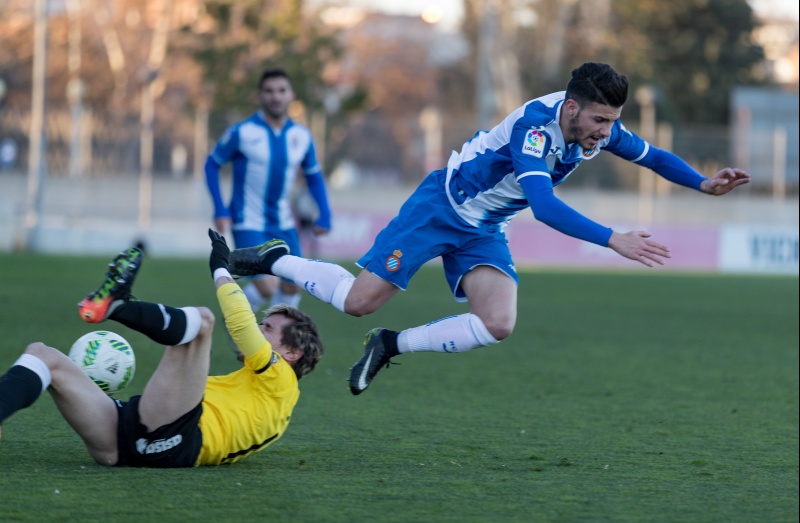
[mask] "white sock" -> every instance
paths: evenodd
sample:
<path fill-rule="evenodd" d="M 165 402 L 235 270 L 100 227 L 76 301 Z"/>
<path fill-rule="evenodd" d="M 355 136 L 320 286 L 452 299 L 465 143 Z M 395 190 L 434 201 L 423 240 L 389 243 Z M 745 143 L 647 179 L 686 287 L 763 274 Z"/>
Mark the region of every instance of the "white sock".
<path fill-rule="evenodd" d="M 186 330 L 182 339 L 177 345 L 183 345 L 188 343 L 196 338 L 202 325 L 202 318 L 199 311 L 196 307 L 184 307 L 180 309 L 184 312 L 186 320 Z"/>
<path fill-rule="evenodd" d="M 31 354 L 23 353 L 14 364 L 27 368 L 37 374 L 42 384 L 42 393 L 49 387 L 52 381 L 52 376 L 49 368 L 46 363 L 37 357 Z"/>
<path fill-rule="evenodd" d="M 398 349 L 400 353 L 413 352 L 448 352 L 452 353 L 465 352 L 476 348 L 499 343 L 488 331 L 480 318 L 473 314 L 469 313 L 460 315 L 443 318 L 425 325 L 401 331 L 398 337 Z"/>
<path fill-rule="evenodd" d="M 299 305 L 302 296 L 301 291 L 293 294 L 285 294 L 281 289 L 279 285 L 275 291 L 271 299 L 270 306 L 281 305 L 281 304 L 288 305 L 292 307 L 297 308 Z"/>
<path fill-rule="evenodd" d="M 253 281 L 251 281 L 244 287 L 243 291 L 249 302 L 253 311 L 254 312 L 258 312 L 266 302 L 268 300 L 264 297 L 263 297 Z"/>
<path fill-rule="evenodd" d="M 272 268 L 273 274 L 283 277 L 304 289 L 310 294 L 323 302 L 331 304 L 340 311 L 344 312 L 344 303 L 356 277 L 349 272 L 336 264 L 315 260 L 310 260 L 290 255 L 284 255 L 277 260 Z"/>

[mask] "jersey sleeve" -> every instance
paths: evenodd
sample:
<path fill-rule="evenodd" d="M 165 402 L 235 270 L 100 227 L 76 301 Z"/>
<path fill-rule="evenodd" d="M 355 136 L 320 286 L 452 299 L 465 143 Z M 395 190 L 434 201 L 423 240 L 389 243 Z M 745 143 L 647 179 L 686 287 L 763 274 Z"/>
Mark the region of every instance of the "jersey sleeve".
<path fill-rule="evenodd" d="M 649 144 L 629 130 L 618 120 L 612 125 L 612 133 L 608 144 L 602 148 L 624 159 L 632 162 L 636 162 L 640 160 L 646 155 L 649 148 Z"/>
<path fill-rule="evenodd" d="M 616 121 L 610 142 L 605 149 L 620 157 L 642 166 L 650 169 L 671 182 L 700 191 L 700 184 L 707 179 L 674 153 L 652 146 L 625 128 L 621 122 Z"/>
<path fill-rule="evenodd" d="M 316 203 L 319 211 L 319 215 L 315 224 L 322 229 L 331 230 L 331 213 L 323 174 L 316 157 L 314 142 L 310 139 L 308 148 L 301 164 L 306 180 L 309 191 Z"/>
<path fill-rule="evenodd" d="M 214 218 L 226 217 L 230 217 L 230 213 L 223 201 L 219 178 L 220 167 L 232 159 L 238 149 L 238 128 L 235 126 L 226 130 L 207 159 L 204 168 L 207 187 L 211 196 L 214 209 Z"/>
<path fill-rule="evenodd" d="M 211 197 L 214 210 L 214 218 L 226 217 L 230 217 L 230 213 L 223 200 L 220 185 L 219 175 L 220 169 L 220 165 L 215 162 L 212 156 L 209 156 L 204 166 L 205 177 L 208 190 Z"/>
<path fill-rule="evenodd" d="M 589 219 L 570 207 L 554 195 L 552 181 L 543 176 L 531 175 L 520 178 L 519 182 L 524 191 L 536 219 L 564 234 L 589 242 L 606 247 L 613 231 Z"/>
<path fill-rule="evenodd" d="M 238 150 L 239 138 L 238 126 L 235 125 L 227 129 L 220 138 L 216 144 L 214 149 L 209 157 L 214 160 L 220 166 L 230 161 Z"/>
<path fill-rule="evenodd" d="M 314 142 L 313 139 L 309 141 L 309 145 L 301 163 L 302 170 L 306 176 L 318 173 L 322 173 L 321 167 L 320 167 L 316 157 Z"/>
<path fill-rule="evenodd" d="M 255 372 L 260 373 L 267 369 L 274 361 L 272 348 L 259 328 L 254 314 L 248 301 L 238 284 L 234 283 L 227 283 L 217 288 L 217 296 L 224 318 L 226 327 L 232 338 L 245 357 L 245 364 Z"/>
<path fill-rule="evenodd" d="M 523 177 L 531 175 L 540 175 L 552 179 L 546 161 L 547 153 L 552 143 L 552 138 L 546 131 L 531 124 L 530 119 L 523 117 L 516 121 L 512 129 L 509 145 L 511 160 L 517 180 Z"/>
<path fill-rule="evenodd" d="M 673 153 L 651 146 L 646 155 L 637 163 L 654 171 L 661 176 L 671 182 L 690 188 L 700 191 L 701 183 L 707 179 L 707 178 L 698 172 L 682 159 Z"/>
<path fill-rule="evenodd" d="M 309 191 L 317 205 L 319 211 L 319 215 L 315 223 L 319 227 L 327 230 L 331 230 L 331 212 L 328 200 L 326 186 L 321 171 L 314 174 L 306 174 L 306 180 Z"/>

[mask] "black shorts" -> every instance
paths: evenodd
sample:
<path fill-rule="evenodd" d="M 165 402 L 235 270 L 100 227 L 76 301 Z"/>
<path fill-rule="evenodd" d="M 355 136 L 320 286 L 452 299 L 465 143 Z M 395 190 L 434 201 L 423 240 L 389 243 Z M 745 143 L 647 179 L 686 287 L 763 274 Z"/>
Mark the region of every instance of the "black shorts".
<path fill-rule="evenodd" d="M 118 415 L 118 461 L 116 466 L 163 468 L 194 467 L 200 452 L 202 443 L 202 434 L 198 424 L 203 411 L 201 403 L 172 423 L 162 426 L 151 432 L 140 422 L 138 407 L 140 396 L 132 396 L 126 403 L 115 399 Z"/>

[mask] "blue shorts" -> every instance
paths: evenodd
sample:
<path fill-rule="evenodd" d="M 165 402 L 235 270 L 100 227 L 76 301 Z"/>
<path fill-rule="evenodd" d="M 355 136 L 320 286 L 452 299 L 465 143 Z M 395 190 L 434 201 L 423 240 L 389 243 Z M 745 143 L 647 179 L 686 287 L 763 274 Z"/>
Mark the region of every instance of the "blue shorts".
<path fill-rule="evenodd" d="M 460 284 L 463 277 L 474 268 L 481 265 L 495 267 L 518 283 L 518 278 L 509 249 L 506 235 L 496 226 L 477 228 L 468 224 L 456 214 L 448 200 L 444 188 L 445 171 L 435 171 L 429 175 L 403 205 L 398 214 L 378 235 L 369 251 L 357 261 L 358 265 L 403 290 L 407 288 L 408 282 L 424 263 L 441 255 L 446 278 L 457 301 L 468 301 Z"/>
<path fill-rule="evenodd" d="M 302 256 L 300 245 L 299 237 L 296 229 L 289 229 L 285 230 L 277 229 L 267 229 L 266 231 L 248 230 L 232 230 L 234 242 L 236 248 L 244 248 L 256 246 L 276 238 L 284 241 L 289 245 L 291 255 Z"/>

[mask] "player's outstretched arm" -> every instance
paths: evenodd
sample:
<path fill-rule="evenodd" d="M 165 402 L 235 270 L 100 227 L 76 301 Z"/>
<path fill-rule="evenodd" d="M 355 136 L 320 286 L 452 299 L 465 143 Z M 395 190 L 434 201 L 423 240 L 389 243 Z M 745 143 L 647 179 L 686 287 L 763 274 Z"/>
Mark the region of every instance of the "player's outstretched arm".
<path fill-rule="evenodd" d="M 749 183 L 751 178 L 749 174 L 741 169 L 729 167 L 721 170 L 711 178 L 703 181 L 700 186 L 700 190 L 705 193 L 716 196 L 725 195 L 737 187 Z"/>
<path fill-rule="evenodd" d="M 671 258 L 670 249 L 665 246 L 648 239 L 652 235 L 644 231 L 631 231 L 626 233 L 621 233 L 613 232 L 608 242 L 608 247 L 624 257 L 641 263 L 652 268 L 655 264 L 663 265 L 665 259 Z"/>
<path fill-rule="evenodd" d="M 208 232 L 212 247 L 209 262 L 210 269 L 217 291 L 217 296 L 229 334 L 246 358 L 251 358 L 261 351 L 265 346 L 270 347 L 261 331 L 245 295 L 230 275 L 228 266 L 230 254 L 230 250 L 223 236 L 210 228 Z"/>

